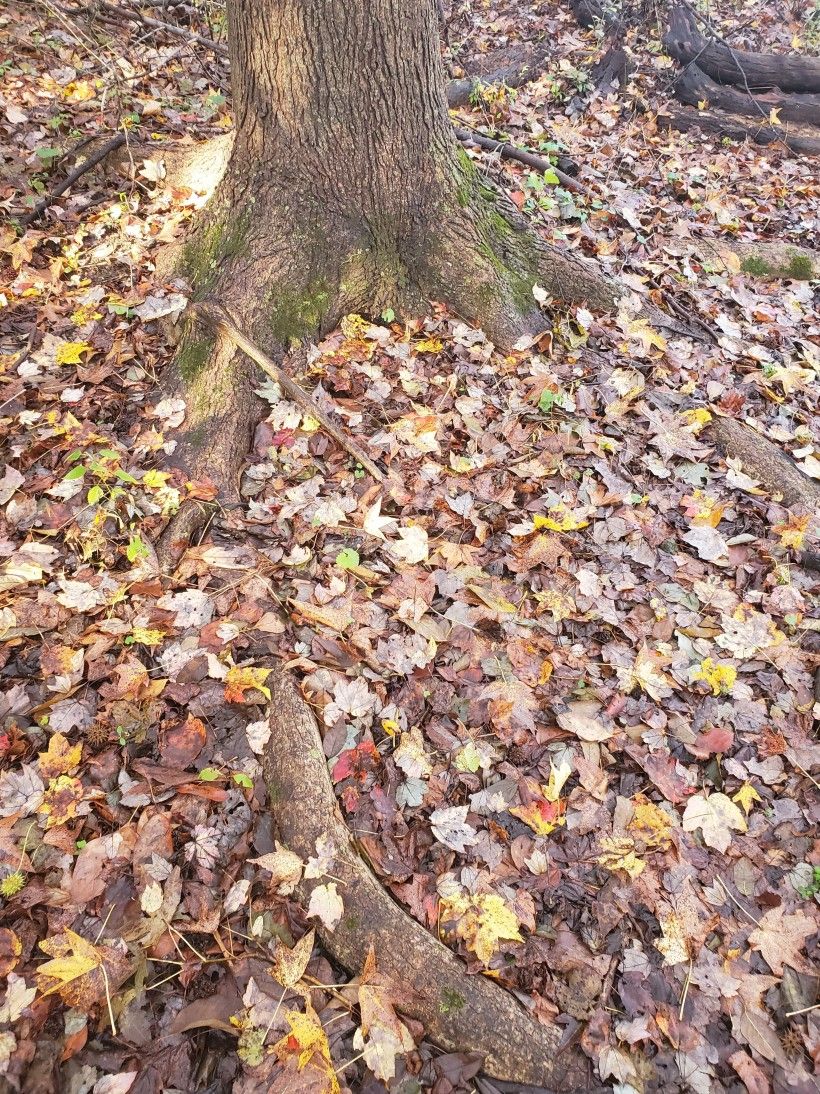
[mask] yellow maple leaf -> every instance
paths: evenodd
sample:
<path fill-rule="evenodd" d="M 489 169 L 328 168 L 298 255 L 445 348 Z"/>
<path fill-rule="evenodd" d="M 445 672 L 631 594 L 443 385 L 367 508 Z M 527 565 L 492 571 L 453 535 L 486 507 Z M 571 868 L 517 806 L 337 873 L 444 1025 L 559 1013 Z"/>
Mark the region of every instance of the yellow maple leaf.
<path fill-rule="evenodd" d="M 82 364 L 82 354 L 88 352 L 92 352 L 92 346 L 86 342 L 63 342 L 58 347 L 56 353 L 56 361 L 58 365 Z"/>
<path fill-rule="evenodd" d="M 762 801 L 761 797 L 750 782 L 746 781 L 732 797 L 732 801 L 740 804 L 744 810 L 745 814 L 748 815 L 755 801 Z"/>
<path fill-rule="evenodd" d="M 600 839 L 601 852 L 597 858 L 598 864 L 611 871 L 623 870 L 633 879 L 637 878 L 645 868 L 645 863 L 637 857 L 634 840 L 627 837 L 617 837 L 605 836 Z"/>
<path fill-rule="evenodd" d="M 641 841 L 647 850 L 664 850 L 670 846 L 670 834 L 672 823 L 669 816 L 663 809 L 651 802 L 643 794 L 637 794 L 633 804 L 634 814 L 627 827 L 636 839 Z"/>
<path fill-rule="evenodd" d="M 586 527 L 589 521 L 569 511 L 561 504 L 550 509 L 557 515 L 551 516 L 535 515 L 533 519 L 534 530 L 545 528 L 553 531 L 564 532 L 576 530 Z"/>
<path fill-rule="evenodd" d="M 301 979 L 310 960 L 315 937 L 315 931 L 311 930 L 295 944 L 293 948 L 289 948 L 279 941 L 274 954 L 272 967 L 268 970 L 270 974 L 278 983 L 287 988 L 294 988 Z"/>
<path fill-rule="evenodd" d="M 71 316 L 71 322 L 76 326 L 83 326 L 89 322 L 103 318 L 102 314 L 96 310 L 96 304 L 81 304 Z"/>
<path fill-rule="evenodd" d="M 265 686 L 265 681 L 272 670 L 264 667 L 247 667 L 232 666 L 227 673 L 225 680 L 225 699 L 229 702 L 245 702 L 245 690 L 254 689 L 261 692 L 267 699 L 271 700 L 271 693 L 269 688 Z"/>
<path fill-rule="evenodd" d="M 441 340 L 437 338 L 432 337 L 430 338 L 422 339 L 416 342 L 413 347 L 418 353 L 439 353 L 443 348 L 443 344 Z"/>
<path fill-rule="evenodd" d="M 131 630 L 130 638 L 135 643 L 152 647 L 160 644 L 165 637 L 165 632 L 155 629 L 151 629 L 135 626 Z"/>
<path fill-rule="evenodd" d="M 46 996 L 54 993 L 73 981 L 84 976 L 102 964 L 102 956 L 95 946 L 66 927 L 64 935 L 45 939 L 39 943 L 40 949 L 53 958 L 38 967 L 34 972 L 42 995 Z M 49 986 L 51 980 L 56 981 Z"/>
<path fill-rule="evenodd" d="M 782 124 L 779 117 L 779 112 L 781 108 L 777 107 L 772 107 L 770 111 L 769 118 L 769 123 L 773 126 L 781 126 Z"/>
<path fill-rule="evenodd" d="M 51 737 L 46 751 L 39 753 L 39 766 L 40 774 L 45 778 L 54 779 L 76 769 L 81 760 L 83 747 L 81 742 L 72 746 L 64 735 L 58 732 Z"/>
<path fill-rule="evenodd" d="M 709 685 L 714 696 L 731 694 L 733 688 L 737 678 L 737 671 L 733 666 L 714 662 L 712 658 L 707 657 L 701 663 L 700 667 L 692 675 L 692 681 L 702 680 Z"/>
<path fill-rule="evenodd" d="M 523 941 L 518 929 L 518 919 L 499 895 L 490 893 L 459 895 L 442 900 L 442 922 L 453 921 L 455 925 L 451 933 L 463 940 L 469 949 L 487 966 L 502 940 Z"/>
<path fill-rule="evenodd" d="M 323 1076 L 322 1094 L 339 1094 L 340 1088 L 331 1059 L 330 1048 L 327 1037 L 318 1016 L 309 1001 L 305 1001 L 306 1012 L 288 1011 L 285 1016 L 291 1030 L 273 1046 L 273 1051 L 282 1062 L 295 1057 L 298 1070 L 303 1070 L 311 1061 Z"/>
<path fill-rule="evenodd" d="M 77 808 L 83 798 L 83 786 L 79 779 L 66 775 L 61 775 L 56 778 L 52 778 L 37 811 L 47 817 L 46 827 L 49 829 L 66 823 L 76 816 Z"/>
<path fill-rule="evenodd" d="M 773 530 L 780 536 L 780 543 L 782 547 L 789 549 L 800 550 L 803 546 L 806 532 L 811 518 L 809 514 L 800 516 L 790 514 L 788 521 L 774 526 Z"/>
<path fill-rule="evenodd" d="M 685 428 L 690 432 L 697 435 L 712 419 L 711 413 L 707 410 L 703 408 L 696 408 L 681 412 L 680 417 Z"/>

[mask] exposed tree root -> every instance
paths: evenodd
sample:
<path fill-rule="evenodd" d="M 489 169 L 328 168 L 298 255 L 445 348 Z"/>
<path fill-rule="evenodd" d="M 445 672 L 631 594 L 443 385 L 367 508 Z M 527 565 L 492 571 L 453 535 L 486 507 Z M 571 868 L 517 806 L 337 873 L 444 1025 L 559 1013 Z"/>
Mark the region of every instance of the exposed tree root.
<path fill-rule="evenodd" d="M 732 272 L 741 272 L 766 279 L 785 279 L 808 280 L 820 277 L 820 253 L 782 241 L 739 241 L 729 239 L 725 240 L 699 240 L 696 248 L 708 264 L 718 264 Z"/>
<path fill-rule="evenodd" d="M 594 194 L 584 184 L 574 178 L 559 166 L 553 165 L 549 159 L 508 143 L 496 140 L 466 128 L 456 127 L 454 131 L 459 140 L 465 144 L 471 144 L 488 151 L 496 152 L 501 157 L 519 162 L 539 172 L 553 171 L 561 183 L 566 189 L 594 198 Z"/>
<path fill-rule="evenodd" d="M 808 136 L 765 123 L 758 125 L 733 115 L 683 107 L 679 109 L 671 108 L 657 115 L 659 122 L 668 124 L 682 132 L 702 131 L 739 141 L 750 140 L 760 145 L 768 145 L 780 142 L 795 152 L 812 156 L 820 155 L 820 137 Z"/>
<path fill-rule="evenodd" d="M 751 427 L 735 419 L 719 418 L 710 423 L 709 436 L 729 457 L 741 460 L 745 473 L 762 484 L 770 493 L 781 496 L 786 507 L 803 506 L 810 509 L 820 504 L 820 482 L 805 475 L 788 455 L 777 445 L 763 436 Z"/>
<path fill-rule="evenodd" d="M 684 64 L 696 62 L 701 70 L 718 82 L 740 86 L 750 91 L 755 91 L 778 87 L 782 90 L 806 93 L 820 93 L 820 58 L 800 55 L 782 55 L 750 52 L 732 48 L 711 31 L 709 39 L 701 33 L 691 7 L 677 4 L 672 10 L 668 32 L 664 37 L 664 45 L 673 58 Z"/>
<path fill-rule="evenodd" d="M 318 928 L 326 950 L 349 971 L 358 973 L 372 944 L 380 971 L 396 984 L 399 1010 L 423 1023 L 428 1038 L 447 1050 L 474 1051 L 483 1054 L 485 1071 L 500 1079 L 547 1086 L 559 1092 L 589 1089 L 590 1067 L 576 1049 L 560 1050 L 561 1034 L 559 1028 L 543 1026 L 500 986 L 482 975 L 468 976 L 463 962 L 403 910 L 389 896 L 360 855 L 339 810 L 328 772 L 321 738 L 313 712 L 282 669 L 276 668 L 267 681 L 272 693 L 269 714 L 272 731 L 262 764 L 282 843 L 305 859 L 315 854 L 316 839 L 329 834 L 338 852 L 332 870 L 344 903 L 342 919 L 333 931 Z M 302 882 L 299 895 L 307 905 L 313 888 L 324 879 Z"/>
<path fill-rule="evenodd" d="M 700 69 L 696 63 L 689 63 L 676 80 L 674 87 L 676 97 L 685 104 L 695 106 L 704 101 L 711 107 L 732 113 L 751 117 L 768 124 L 773 110 L 781 123 L 792 122 L 798 125 L 820 126 L 820 95 L 784 94 L 777 90 L 756 94 L 752 94 L 735 87 L 719 84 Z"/>

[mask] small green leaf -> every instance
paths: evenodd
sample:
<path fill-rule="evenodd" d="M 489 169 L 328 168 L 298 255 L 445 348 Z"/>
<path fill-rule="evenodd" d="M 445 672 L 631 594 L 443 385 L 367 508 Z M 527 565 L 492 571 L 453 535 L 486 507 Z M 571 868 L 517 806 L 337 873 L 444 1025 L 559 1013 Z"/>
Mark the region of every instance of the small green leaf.
<path fill-rule="evenodd" d="M 358 552 L 352 548 L 343 548 L 337 555 L 335 561 L 337 566 L 343 570 L 349 570 L 360 565 L 360 557 Z"/>
<path fill-rule="evenodd" d="M 560 179 L 554 169 L 550 168 L 544 172 L 544 182 L 549 185 L 557 185 L 560 183 Z"/>
<path fill-rule="evenodd" d="M 147 556 L 149 552 L 148 548 L 143 542 L 138 534 L 132 536 L 126 548 L 126 558 L 130 563 L 134 563 L 139 558 Z"/>
<path fill-rule="evenodd" d="M 244 773 L 240 772 L 235 772 L 232 777 L 235 783 L 240 786 L 245 788 L 252 789 L 253 787 L 253 781 L 251 777 Z"/>
<path fill-rule="evenodd" d="M 544 389 L 541 394 L 538 405 L 539 409 L 544 413 L 549 413 L 559 400 L 559 395 L 555 392 L 548 389 Z"/>
<path fill-rule="evenodd" d="M 90 488 L 87 495 L 88 504 L 95 505 L 104 497 L 104 490 L 98 483 Z"/>
<path fill-rule="evenodd" d="M 37 157 L 44 161 L 49 162 L 62 154 L 60 148 L 50 147 L 36 149 L 36 153 Z"/>
<path fill-rule="evenodd" d="M 82 465 L 77 465 L 70 470 L 65 476 L 65 480 L 76 480 L 82 478 L 85 473 L 85 467 Z"/>
<path fill-rule="evenodd" d="M 199 780 L 206 782 L 213 782 L 222 778 L 222 773 L 217 769 L 208 767 L 203 769 L 199 772 Z"/>

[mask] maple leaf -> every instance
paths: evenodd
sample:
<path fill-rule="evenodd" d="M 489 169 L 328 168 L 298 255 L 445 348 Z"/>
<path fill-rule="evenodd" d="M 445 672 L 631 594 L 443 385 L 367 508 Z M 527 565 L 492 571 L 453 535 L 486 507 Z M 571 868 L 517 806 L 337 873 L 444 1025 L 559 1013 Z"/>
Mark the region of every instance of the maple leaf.
<path fill-rule="evenodd" d="M 272 967 L 268 970 L 270 974 L 278 983 L 287 988 L 294 988 L 301 979 L 310 960 L 315 939 L 315 930 L 310 930 L 291 949 L 278 940 L 273 957 Z"/>
<path fill-rule="evenodd" d="M 682 820 L 683 830 L 689 832 L 701 827 L 704 843 L 724 853 L 731 843 L 731 829 L 743 832 L 747 831 L 747 824 L 738 807 L 724 794 L 717 792 L 705 797 L 700 794 L 692 796 L 687 804 Z"/>
<path fill-rule="evenodd" d="M 668 814 L 661 808 L 639 794 L 635 799 L 633 804 L 634 810 L 633 816 L 627 827 L 637 840 L 640 840 L 647 850 L 653 849 L 666 850 L 670 845 L 670 834 L 672 822 Z"/>
<path fill-rule="evenodd" d="M 394 559 L 405 562 L 411 565 L 427 561 L 429 554 L 428 534 L 420 525 L 411 525 L 410 527 L 398 527 L 400 542 L 393 542 L 389 544 L 387 550 Z"/>
<path fill-rule="evenodd" d="M 628 669 L 618 668 L 617 672 L 621 689 L 628 694 L 637 686 L 657 702 L 673 694 L 673 685 L 662 669 L 671 659 L 644 645 L 638 652 L 634 666 Z"/>
<path fill-rule="evenodd" d="M 396 1014 L 390 996 L 390 986 L 377 971 L 374 948 L 371 944 L 361 977 L 358 994 L 361 1017 L 361 1025 L 354 1037 L 354 1049 L 363 1052 L 365 1062 L 379 1080 L 386 1082 L 395 1077 L 396 1055 L 408 1053 L 416 1047 L 409 1030 Z"/>
<path fill-rule="evenodd" d="M 64 824 L 76 816 L 77 808 L 82 801 L 84 792 L 82 783 L 79 779 L 66 775 L 62 775 L 56 778 L 51 779 L 40 804 L 37 808 L 37 812 L 42 813 L 47 817 L 47 829 Z"/>
<path fill-rule="evenodd" d="M 294 1011 L 286 1012 L 285 1017 L 290 1027 L 290 1032 L 281 1038 L 273 1047 L 273 1051 L 282 1063 L 289 1059 L 295 1059 L 297 1068 L 301 1072 L 310 1062 L 322 1074 L 323 1080 L 320 1094 L 339 1094 L 340 1089 L 331 1058 L 329 1042 L 320 1020 L 310 1002 L 305 1000 L 305 1013 Z"/>
<path fill-rule="evenodd" d="M 93 348 L 89 343 L 80 341 L 82 342 L 62 342 L 58 347 L 56 353 L 56 361 L 58 365 L 82 364 L 82 354 L 92 352 Z"/>
<path fill-rule="evenodd" d="M 653 944 L 664 957 L 664 965 L 672 966 L 689 960 L 690 954 L 683 921 L 673 910 L 667 913 L 659 914 L 658 919 L 663 936 Z"/>
<path fill-rule="evenodd" d="M 787 549 L 802 550 L 805 538 L 811 519 L 810 513 L 801 516 L 790 514 L 787 522 L 774 525 L 772 530 L 780 536 L 780 545 Z"/>
<path fill-rule="evenodd" d="M 72 746 L 64 735 L 58 732 L 53 734 L 49 741 L 47 751 L 38 754 L 40 772 L 43 777 L 53 779 L 76 769 L 82 758 L 82 742 Z"/>
<path fill-rule="evenodd" d="M 603 836 L 599 843 L 601 851 L 596 860 L 603 867 L 613 872 L 623 870 L 633 879 L 637 878 L 645 868 L 645 863 L 637 857 L 634 840 L 626 837 L 617 837 Z"/>
<path fill-rule="evenodd" d="M 394 518 L 383 516 L 381 514 L 381 508 L 382 500 L 380 496 L 373 505 L 369 507 L 365 514 L 363 524 L 363 529 L 372 536 L 383 541 L 386 539 L 383 530 L 392 530 L 397 527 L 398 523 Z"/>
<path fill-rule="evenodd" d="M 782 975 L 784 963 L 801 972 L 811 972 L 809 962 L 801 955 L 806 939 L 817 931 L 816 918 L 811 918 L 800 912 L 790 915 L 785 914 L 785 907 L 782 905 L 767 912 L 760 921 L 758 928 L 748 936 L 748 943 L 750 947 L 759 951 L 775 975 Z"/>
<path fill-rule="evenodd" d="M 277 841 L 274 851 L 248 861 L 259 866 L 271 873 L 271 883 L 279 895 L 288 895 L 294 891 L 301 878 L 304 864 L 297 854 L 281 846 Z"/>
<path fill-rule="evenodd" d="M 255 690 L 260 692 L 270 701 L 271 693 L 269 688 L 265 686 L 265 681 L 272 670 L 264 667 L 232 666 L 225 677 L 225 701 L 233 703 L 240 703 L 245 701 L 245 690 Z"/>
<path fill-rule="evenodd" d="M 439 841 L 451 849 L 463 854 L 468 846 L 472 846 L 478 839 L 475 829 L 466 823 L 469 806 L 442 807 L 432 812 L 430 818 L 432 832 Z"/>
<path fill-rule="evenodd" d="M 732 797 L 732 801 L 739 803 L 742 807 L 746 815 L 748 815 L 755 801 L 762 801 L 761 797 L 750 782 L 745 782 Z"/>
<path fill-rule="evenodd" d="M 341 919 L 344 909 L 343 902 L 337 891 L 337 887 L 335 881 L 325 884 L 316 886 L 312 891 L 307 912 L 308 917 L 318 917 L 328 930 L 333 931 Z"/>
<path fill-rule="evenodd" d="M 486 967 L 502 940 L 523 941 L 518 928 L 518 920 L 513 912 L 497 893 L 456 895 L 442 900 L 441 917 L 442 922 L 456 922 L 451 932 L 463 941 Z"/>
<path fill-rule="evenodd" d="M 531 712 L 540 708 L 539 702 L 533 693 L 532 689 L 516 678 L 508 680 L 499 680 L 488 684 L 482 691 L 480 697 L 489 700 L 489 712 L 491 720 L 496 729 L 512 733 L 516 730 L 535 731 L 535 722 Z"/>
<path fill-rule="evenodd" d="M 523 821 L 539 836 L 545 836 L 550 834 L 558 827 L 566 823 L 566 818 L 561 815 L 564 811 L 566 805 L 562 802 L 537 799 L 525 805 L 510 808 L 509 813 Z"/>
<path fill-rule="evenodd" d="M 417 778 L 428 778 L 432 772 L 432 764 L 425 752 L 423 735 L 419 727 L 415 726 L 408 731 L 402 734 L 401 741 L 393 756 L 396 765 L 405 772 L 408 777 Z"/>
<path fill-rule="evenodd" d="M 690 678 L 692 682 L 701 680 L 708 684 L 714 696 L 731 694 L 733 688 L 737 678 L 737 671 L 733 666 L 714 662 L 711 657 L 707 657 L 701 663 L 700 667 L 691 673 Z"/>
<path fill-rule="evenodd" d="M 108 946 L 94 945 L 66 927 L 62 934 L 40 941 L 39 948 L 53 959 L 37 967 L 35 974 L 38 988 L 43 996 L 59 993 L 64 1002 L 87 1013 L 93 1005 L 110 994 L 125 978 L 130 967 L 130 959 L 127 953 Z"/>

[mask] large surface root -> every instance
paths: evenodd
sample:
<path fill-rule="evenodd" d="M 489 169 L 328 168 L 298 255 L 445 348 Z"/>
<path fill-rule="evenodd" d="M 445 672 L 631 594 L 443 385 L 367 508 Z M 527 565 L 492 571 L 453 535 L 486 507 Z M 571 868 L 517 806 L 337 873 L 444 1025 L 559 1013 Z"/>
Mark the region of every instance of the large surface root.
<path fill-rule="evenodd" d="M 334 959 L 354 974 L 360 972 L 372 944 L 380 971 L 395 983 L 399 1010 L 423 1023 L 428 1038 L 449 1051 L 473 1051 L 483 1054 L 485 1070 L 494 1077 L 520 1083 L 545 1085 L 557 1091 L 589 1089 L 590 1067 L 576 1049 L 560 1050 L 560 1028 L 543 1026 L 505 990 L 484 975 L 468 976 L 464 963 L 394 902 L 362 859 L 338 808 L 314 714 L 285 672 L 277 667 L 267 681 L 272 693 L 269 714 L 272 731 L 262 764 L 281 841 L 304 859 L 315 854 L 317 838 L 330 835 L 338 853 L 332 871 L 344 903 L 343 917 L 334 930 L 318 929 L 325 947 Z M 314 887 L 324 882 L 322 878 L 303 882 L 299 894 L 307 906 Z"/>
<path fill-rule="evenodd" d="M 781 448 L 751 427 L 735 419 L 721 418 L 713 421 L 709 428 L 710 439 L 716 443 L 727 456 L 740 460 L 744 471 L 759 482 L 772 494 L 779 494 L 787 507 L 803 506 L 808 509 L 816 508 L 820 502 L 820 482 L 807 476 Z"/>

